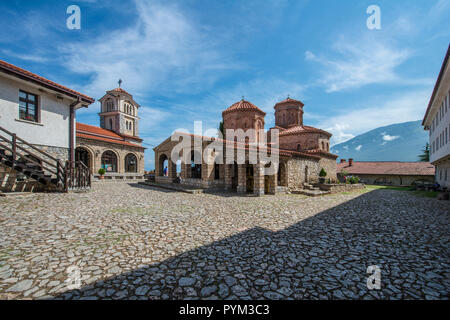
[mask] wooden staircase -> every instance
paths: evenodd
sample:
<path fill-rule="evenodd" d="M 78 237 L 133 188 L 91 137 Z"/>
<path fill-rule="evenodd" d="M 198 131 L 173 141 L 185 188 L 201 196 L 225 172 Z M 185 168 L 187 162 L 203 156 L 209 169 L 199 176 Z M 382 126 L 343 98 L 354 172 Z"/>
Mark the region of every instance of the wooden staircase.
<path fill-rule="evenodd" d="M 24 140 L 20 138 L 14 133 L 12 133 L 0 126 L 0 163 L 24 175 L 37 181 L 44 186 L 50 191 L 68 192 L 69 190 L 86 189 L 91 187 L 91 175 L 89 169 L 80 161 L 73 162 L 67 161 L 65 163 Z"/>

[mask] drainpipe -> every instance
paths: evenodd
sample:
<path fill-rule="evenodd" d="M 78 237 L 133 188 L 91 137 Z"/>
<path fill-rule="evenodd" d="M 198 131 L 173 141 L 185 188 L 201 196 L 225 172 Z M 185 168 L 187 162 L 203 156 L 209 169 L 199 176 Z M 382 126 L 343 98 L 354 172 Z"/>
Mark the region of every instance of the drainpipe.
<path fill-rule="evenodd" d="M 81 99 L 82 98 L 78 97 L 76 102 L 75 102 L 70 105 L 70 120 L 69 118 L 70 124 L 70 129 L 69 140 L 70 138 L 69 147 L 69 160 L 72 164 L 73 163 L 75 159 L 75 118 L 76 106 L 80 104 L 81 103 Z"/>

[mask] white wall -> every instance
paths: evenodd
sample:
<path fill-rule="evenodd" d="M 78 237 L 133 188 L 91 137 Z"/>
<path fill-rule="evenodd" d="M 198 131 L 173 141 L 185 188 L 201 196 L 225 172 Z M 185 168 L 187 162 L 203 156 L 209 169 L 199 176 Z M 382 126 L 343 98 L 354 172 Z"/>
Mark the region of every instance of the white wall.
<path fill-rule="evenodd" d="M 430 160 L 432 163 L 450 154 L 450 89 L 447 88 L 447 94 L 444 98 L 440 100 L 439 107 L 437 111 L 432 118 L 432 124 L 430 130 L 430 147 L 431 149 Z"/>
<path fill-rule="evenodd" d="M 450 187 L 450 66 L 447 65 L 431 106 L 429 114 L 425 120 L 425 124 L 429 129 L 430 161 L 436 168 L 435 180 L 442 186 Z"/>
<path fill-rule="evenodd" d="M 45 88 L 46 93 L 39 91 L 39 87 L 28 83 L 8 78 L 0 73 L 0 126 L 14 133 L 19 137 L 33 144 L 69 148 L 70 112 L 70 104 L 74 101 L 64 96 L 63 100 L 56 98 L 56 94 Z M 40 110 L 40 124 L 19 121 L 19 89 L 38 95 L 39 106 Z"/>

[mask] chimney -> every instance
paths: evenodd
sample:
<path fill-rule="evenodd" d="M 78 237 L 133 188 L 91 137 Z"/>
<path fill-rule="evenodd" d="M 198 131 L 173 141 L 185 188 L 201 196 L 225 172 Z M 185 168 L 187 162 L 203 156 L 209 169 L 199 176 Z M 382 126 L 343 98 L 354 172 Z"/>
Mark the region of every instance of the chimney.
<path fill-rule="evenodd" d="M 352 166 L 353 162 L 353 159 L 351 158 L 349 158 L 349 166 Z"/>
<path fill-rule="evenodd" d="M 346 159 L 342 159 L 341 158 L 340 163 L 345 163 L 346 161 Z"/>

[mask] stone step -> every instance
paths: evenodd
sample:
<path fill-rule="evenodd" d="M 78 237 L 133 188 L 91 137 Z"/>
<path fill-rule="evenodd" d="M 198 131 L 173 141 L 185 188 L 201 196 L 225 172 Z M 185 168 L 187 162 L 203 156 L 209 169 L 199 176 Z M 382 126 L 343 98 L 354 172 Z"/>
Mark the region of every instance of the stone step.
<path fill-rule="evenodd" d="M 183 192 L 193 194 L 197 194 L 204 193 L 204 189 L 193 187 L 183 185 L 175 184 L 163 183 L 159 183 L 147 181 L 143 182 L 138 182 L 138 184 L 145 185 L 153 187 L 165 189 L 175 191 Z"/>
<path fill-rule="evenodd" d="M 320 196 L 328 194 L 330 194 L 330 192 L 328 191 L 314 190 L 302 189 L 300 190 L 295 190 L 291 191 L 291 193 L 296 194 L 300 194 L 308 196 L 317 197 L 315 196 Z"/>

